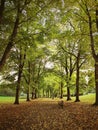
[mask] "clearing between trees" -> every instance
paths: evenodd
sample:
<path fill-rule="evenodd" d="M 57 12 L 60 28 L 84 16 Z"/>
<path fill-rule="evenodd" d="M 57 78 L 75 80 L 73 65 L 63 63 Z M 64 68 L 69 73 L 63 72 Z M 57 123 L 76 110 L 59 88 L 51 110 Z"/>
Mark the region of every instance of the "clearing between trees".
<path fill-rule="evenodd" d="M 90 104 L 83 103 L 77 102 L 79 103 L 72 102 L 68 102 L 64 101 L 64 105 L 63 109 L 59 107 L 58 102 L 54 100 L 45 101 L 41 100 L 33 100 L 33 101 L 21 103 L 20 105 L 6 104 L 1 104 L 0 107 L 0 130 L 98 130 L 98 107 L 94 106 L 93 106 Z"/>

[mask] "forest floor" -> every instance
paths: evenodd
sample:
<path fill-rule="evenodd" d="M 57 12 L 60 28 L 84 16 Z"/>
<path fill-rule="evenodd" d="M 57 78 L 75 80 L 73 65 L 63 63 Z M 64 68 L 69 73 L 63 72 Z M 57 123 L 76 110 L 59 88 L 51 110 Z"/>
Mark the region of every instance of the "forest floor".
<path fill-rule="evenodd" d="M 92 104 L 70 102 L 64 102 L 64 106 L 63 109 L 58 106 L 58 102 L 56 101 L 45 101 L 33 100 L 33 101 L 21 103 L 19 105 L 9 104 L 0 104 L 0 130 L 98 130 L 98 107 L 94 106 L 90 105 Z"/>

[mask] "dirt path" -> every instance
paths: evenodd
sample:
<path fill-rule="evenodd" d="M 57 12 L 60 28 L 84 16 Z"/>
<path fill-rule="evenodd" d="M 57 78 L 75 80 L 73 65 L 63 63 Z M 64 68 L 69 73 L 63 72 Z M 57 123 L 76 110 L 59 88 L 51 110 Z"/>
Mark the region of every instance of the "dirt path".
<path fill-rule="evenodd" d="M 69 103 L 65 102 L 64 104 L 64 108 L 62 109 L 59 108 L 57 103 L 55 100 L 54 102 L 50 101 L 32 101 L 28 103 L 22 103 L 19 105 L 0 105 L 0 130 L 98 130 L 98 107 L 95 107 L 87 104 L 79 103 Z"/>

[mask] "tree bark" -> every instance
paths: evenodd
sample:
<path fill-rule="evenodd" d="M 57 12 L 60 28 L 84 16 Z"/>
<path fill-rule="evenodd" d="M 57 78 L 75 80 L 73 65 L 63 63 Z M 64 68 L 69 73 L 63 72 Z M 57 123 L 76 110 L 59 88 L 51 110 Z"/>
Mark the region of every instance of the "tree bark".
<path fill-rule="evenodd" d="M 2 19 L 5 6 L 5 0 L 1 0 L 0 9 L 0 25 L 2 23 Z"/>
<path fill-rule="evenodd" d="M 8 58 L 10 51 L 13 45 L 13 42 L 17 34 L 18 27 L 19 23 L 19 12 L 20 14 L 19 10 L 18 8 L 16 20 L 14 26 L 13 31 L 11 35 L 8 43 L 6 47 L 3 55 L 0 62 L 0 71 L 1 71 L 5 63 L 7 58 Z"/>
<path fill-rule="evenodd" d="M 96 92 L 95 101 L 95 105 L 98 105 L 98 57 L 97 55 L 97 60 L 95 62 L 95 80 Z"/>
<path fill-rule="evenodd" d="M 35 88 L 35 100 L 37 97 L 37 90 Z"/>
<path fill-rule="evenodd" d="M 86 5 L 87 14 L 89 22 L 89 27 L 90 39 L 91 45 L 90 43 L 91 47 L 92 55 L 94 59 L 95 63 L 95 84 L 96 92 L 95 99 L 95 103 L 94 104 L 98 106 L 98 54 L 96 54 L 94 43 L 95 43 L 93 35 L 93 30 L 92 23 L 92 19 L 88 8 Z M 95 11 L 96 19 L 96 27 L 98 33 L 98 5 L 96 5 L 96 13 Z"/>
<path fill-rule="evenodd" d="M 43 87 L 43 97 L 45 97 L 45 91 Z"/>
<path fill-rule="evenodd" d="M 14 104 L 19 104 L 19 98 L 20 88 L 21 78 L 24 65 L 24 62 L 26 58 L 26 51 L 23 56 L 23 54 L 21 54 L 21 49 L 20 47 L 20 52 L 19 65 L 18 77 L 16 89 L 16 93 L 15 100 Z"/>
<path fill-rule="evenodd" d="M 30 101 L 30 87 L 31 75 L 30 77 L 31 73 L 31 68 L 30 61 L 28 61 L 28 74 L 29 72 L 28 80 L 28 84 L 27 97 L 27 101 Z"/>
<path fill-rule="evenodd" d="M 67 101 L 71 100 L 70 91 L 70 89 L 67 84 Z"/>
<path fill-rule="evenodd" d="M 98 105 L 98 54 L 96 54 L 95 59 L 95 80 L 96 92 L 95 105 Z M 96 23 L 97 33 L 98 31 L 98 3 L 96 6 Z M 92 28 L 92 27 L 91 26 L 91 28 Z M 94 45 L 94 42 L 93 43 Z"/>
<path fill-rule="evenodd" d="M 19 98 L 20 86 L 21 79 L 22 71 L 22 67 L 20 63 L 19 68 L 18 77 L 16 89 L 16 93 L 15 100 L 14 104 L 19 104 Z"/>
<path fill-rule="evenodd" d="M 29 91 L 29 87 L 28 89 L 27 96 L 27 101 L 30 101 Z"/>
<path fill-rule="evenodd" d="M 76 72 L 76 98 L 75 102 L 79 102 L 80 101 L 79 98 L 79 53 L 77 57 Z"/>
<path fill-rule="evenodd" d="M 32 99 L 35 99 L 35 89 L 33 87 L 32 95 Z"/>
<path fill-rule="evenodd" d="M 71 57 L 70 60 L 70 77 L 69 79 L 68 72 L 68 65 L 67 56 L 66 59 L 66 64 L 65 68 L 66 72 L 66 76 L 67 88 L 67 101 L 71 100 L 70 89 L 69 84 L 71 77 L 71 66 L 72 68 L 71 61 Z"/>
<path fill-rule="evenodd" d="M 63 82 L 61 80 L 60 87 L 60 97 L 62 100 L 63 96 Z"/>

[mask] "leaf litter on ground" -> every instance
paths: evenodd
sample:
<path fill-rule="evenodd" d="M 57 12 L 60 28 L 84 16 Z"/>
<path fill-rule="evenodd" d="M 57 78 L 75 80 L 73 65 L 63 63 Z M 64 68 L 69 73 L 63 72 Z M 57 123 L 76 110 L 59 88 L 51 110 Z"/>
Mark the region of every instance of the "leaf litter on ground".
<path fill-rule="evenodd" d="M 59 108 L 57 101 L 45 101 L 33 100 L 33 101 L 22 103 L 19 105 L 8 104 L 4 105 L 5 104 L 0 105 L 0 130 L 98 130 L 98 107 L 93 106 L 89 104 L 82 103 L 68 102 L 66 102 L 65 100 L 63 109 L 61 108 Z"/>

